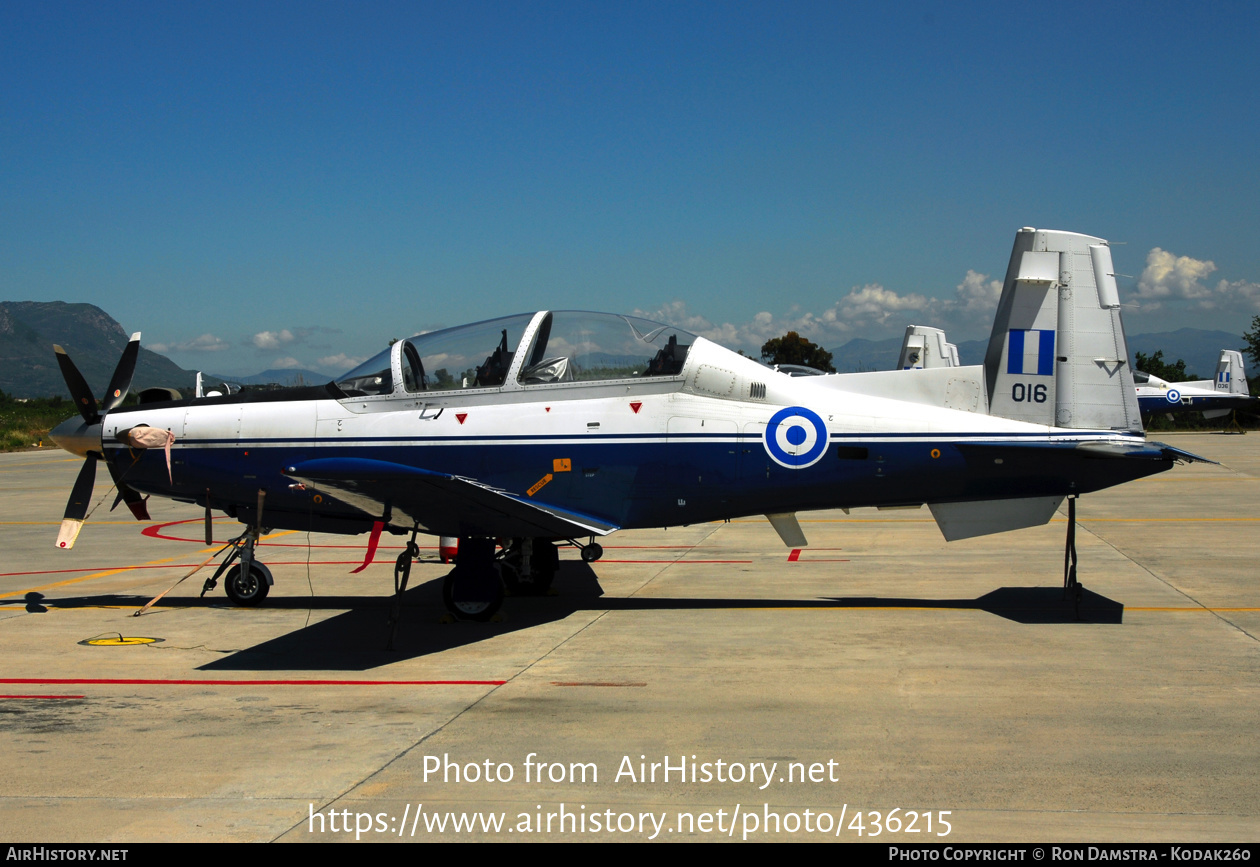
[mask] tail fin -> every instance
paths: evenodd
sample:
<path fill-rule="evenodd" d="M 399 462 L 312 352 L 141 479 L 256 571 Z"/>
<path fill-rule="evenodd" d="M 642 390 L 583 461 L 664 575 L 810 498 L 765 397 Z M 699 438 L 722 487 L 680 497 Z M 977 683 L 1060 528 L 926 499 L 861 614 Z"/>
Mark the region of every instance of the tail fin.
<path fill-rule="evenodd" d="M 991 415 L 1066 428 L 1109 429 L 1136 432 L 1143 431 L 1122 323 L 1110 249 L 1105 240 L 1075 233 L 1024 228 L 1017 233 L 984 364 Z"/>
<path fill-rule="evenodd" d="M 932 327 L 911 325 L 906 328 L 897 369 L 922 369 L 958 367 L 960 363 L 957 346 L 946 341 L 944 331 Z"/>
<path fill-rule="evenodd" d="M 1218 363 L 1215 382 L 1215 389 L 1219 392 L 1224 392 L 1234 394 L 1249 394 L 1249 388 L 1246 376 L 1241 352 L 1233 350 L 1222 350 Z"/>

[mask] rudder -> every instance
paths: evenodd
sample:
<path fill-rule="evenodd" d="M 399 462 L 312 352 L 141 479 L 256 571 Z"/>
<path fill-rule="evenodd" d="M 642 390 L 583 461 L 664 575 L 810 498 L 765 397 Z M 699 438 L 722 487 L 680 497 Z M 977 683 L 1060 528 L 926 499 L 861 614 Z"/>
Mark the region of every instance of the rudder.
<path fill-rule="evenodd" d="M 992 415 L 1064 428 L 1106 429 L 1143 432 L 1132 372 L 1127 362 L 1128 355 L 1109 246 L 1105 240 L 1075 233 L 1024 228 L 1017 233 L 985 360 L 985 375 Z"/>

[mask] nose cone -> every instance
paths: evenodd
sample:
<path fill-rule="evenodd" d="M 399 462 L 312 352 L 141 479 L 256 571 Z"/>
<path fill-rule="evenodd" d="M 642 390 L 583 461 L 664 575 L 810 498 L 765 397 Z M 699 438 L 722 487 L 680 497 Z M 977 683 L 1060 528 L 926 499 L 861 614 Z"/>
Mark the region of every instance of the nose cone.
<path fill-rule="evenodd" d="M 101 452 L 101 444 L 102 428 L 100 423 L 89 425 L 80 417 L 76 416 L 66 420 L 53 429 L 50 433 L 50 438 L 62 449 L 82 457 L 87 457 L 89 451 Z"/>

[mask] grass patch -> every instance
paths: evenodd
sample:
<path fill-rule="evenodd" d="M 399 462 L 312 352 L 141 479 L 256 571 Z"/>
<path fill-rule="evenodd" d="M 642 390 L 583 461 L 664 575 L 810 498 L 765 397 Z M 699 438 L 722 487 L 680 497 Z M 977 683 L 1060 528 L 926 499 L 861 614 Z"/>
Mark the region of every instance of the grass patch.
<path fill-rule="evenodd" d="M 51 429 L 66 419 L 77 414 L 72 402 L 60 397 L 23 400 L 14 399 L 0 391 L 0 451 L 14 451 L 25 450 L 42 443 L 44 447 L 52 447 L 48 434 Z"/>

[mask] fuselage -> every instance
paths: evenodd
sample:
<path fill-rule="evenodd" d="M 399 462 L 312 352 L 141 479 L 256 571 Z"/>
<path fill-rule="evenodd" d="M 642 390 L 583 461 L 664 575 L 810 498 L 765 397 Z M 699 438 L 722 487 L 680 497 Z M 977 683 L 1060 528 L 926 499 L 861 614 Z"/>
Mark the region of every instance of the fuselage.
<path fill-rule="evenodd" d="M 332 387 L 154 403 L 116 409 L 101 424 L 101 449 L 132 487 L 144 493 L 204 504 L 241 517 L 265 490 L 267 526 L 360 533 L 387 515 L 349 504 L 328 491 L 294 484 L 285 469 L 319 458 L 366 458 L 460 477 L 540 503 L 593 516 L 623 528 L 668 526 L 755 514 L 843 507 L 910 505 L 1086 493 L 1168 468 L 1170 461 L 1101 461 L 1081 444 L 1142 448 L 1143 437 L 1109 431 L 1069 430 L 845 391 L 842 382 L 788 377 L 697 337 L 676 375 L 528 384 L 510 376 L 497 388 L 408 390 L 398 387 L 381 394 L 347 395 Z M 128 449 L 116 437 L 138 424 L 167 429 L 176 435 L 169 474 L 162 452 Z M 444 522 L 440 503 L 419 522 L 421 531 L 466 536 L 477 529 Z"/>

